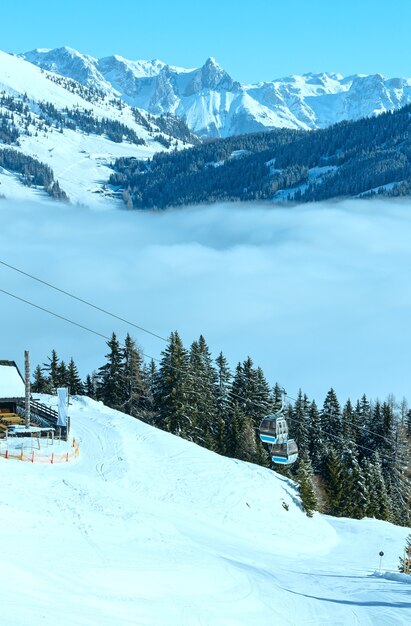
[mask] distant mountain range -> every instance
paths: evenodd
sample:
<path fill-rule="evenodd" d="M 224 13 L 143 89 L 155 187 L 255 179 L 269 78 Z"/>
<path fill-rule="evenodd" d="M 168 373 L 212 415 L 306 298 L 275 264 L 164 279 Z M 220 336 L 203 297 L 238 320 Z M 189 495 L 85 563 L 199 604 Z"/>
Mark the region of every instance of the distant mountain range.
<path fill-rule="evenodd" d="M 242 84 L 234 79 L 211 57 L 199 69 L 187 69 L 171 66 L 159 60 L 147 61 L 131 61 L 117 55 L 97 59 L 67 47 L 49 50 L 40 48 L 20 55 L 24 59 L 44 69 L 64 77 L 71 78 L 86 86 L 120 98 L 129 105 L 137 107 L 155 115 L 172 113 L 185 121 L 193 133 L 205 138 L 225 137 L 276 128 L 300 129 L 307 130 L 323 128 L 343 120 L 355 120 L 399 108 L 411 102 L 411 78 L 384 78 L 381 74 L 344 76 L 329 73 L 297 75 L 255 84 Z"/>
<path fill-rule="evenodd" d="M 0 51 L 0 149 L 0 197 L 27 199 L 44 196 L 45 191 L 53 197 L 63 199 L 67 196 L 71 202 L 89 205 L 107 205 L 116 196 L 107 185 L 114 159 L 121 157 L 149 158 L 159 151 L 170 151 L 198 141 L 180 119 L 169 115 L 160 117 L 149 114 L 130 106 L 114 95 L 112 87 L 102 90 L 92 86 L 83 75 L 84 83 L 39 68 L 21 58 Z"/>
<path fill-rule="evenodd" d="M 296 76 L 256 85 L 243 85 L 235 81 L 211 57 L 200 69 L 185 69 L 169 66 L 160 61 L 130 61 L 118 56 L 95 59 L 69 48 L 39 49 L 18 56 L 0 52 L 0 197 L 27 199 L 47 194 L 53 198 L 91 206 L 107 206 L 122 198 L 129 207 L 145 208 L 221 200 L 250 200 L 254 199 L 304 201 L 372 193 L 409 194 L 411 189 L 410 112 L 402 106 L 411 103 L 411 79 L 384 79 L 381 75 L 344 77 L 328 74 Z"/>

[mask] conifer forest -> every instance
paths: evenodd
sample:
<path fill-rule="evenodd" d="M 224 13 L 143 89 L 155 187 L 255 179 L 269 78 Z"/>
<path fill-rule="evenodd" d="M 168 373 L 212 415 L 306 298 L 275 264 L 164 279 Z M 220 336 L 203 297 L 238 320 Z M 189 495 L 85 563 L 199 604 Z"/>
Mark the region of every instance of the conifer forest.
<path fill-rule="evenodd" d="M 259 439 L 258 428 L 262 418 L 281 406 L 281 386 L 277 383 L 271 387 L 262 371 L 249 357 L 232 369 L 222 352 L 214 360 L 203 335 L 186 349 L 178 332 L 172 332 L 160 360 L 146 360 L 142 352 L 129 334 L 122 344 L 114 333 L 107 343 L 106 361 L 82 381 L 73 358 L 67 365 L 54 349 L 45 363 L 35 368 L 32 390 L 37 393 L 51 393 L 56 387 L 67 386 L 73 396 L 84 394 L 105 404 L 222 455 L 273 468 L 268 449 Z M 399 404 L 393 396 L 383 400 L 367 398 L 365 394 L 360 399 L 345 399 L 341 402 L 334 389 L 330 388 L 322 404 L 310 398 L 300 389 L 296 398 L 287 397 L 286 416 L 291 435 L 297 442 L 299 453 L 298 461 L 289 468 L 274 468 L 298 482 L 303 507 L 309 516 L 316 510 L 338 516 L 354 518 L 370 517 L 405 526 L 410 524 L 410 487 L 408 462 L 411 445 L 411 413 L 404 398 Z"/>

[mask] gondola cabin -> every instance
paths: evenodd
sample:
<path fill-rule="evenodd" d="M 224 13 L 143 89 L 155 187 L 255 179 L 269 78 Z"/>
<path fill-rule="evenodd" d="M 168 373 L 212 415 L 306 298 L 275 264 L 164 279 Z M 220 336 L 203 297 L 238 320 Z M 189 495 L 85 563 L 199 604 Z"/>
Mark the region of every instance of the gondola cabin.
<path fill-rule="evenodd" d="M 288 437 L 288 425 L 284 415 L 285 400 L 286 394 L 282 389 L 282 399 L 281 408 L 274 414 L 270 414 L 263 418 L 260 424 L 259 431 L 259 435 L 262 442 L 269 444 L 271 457 L 274 463 L 285 465 L 290 465 L 296 461 L 298 456 L 298 448 L 295 440 Z"/>
<path fill-rule="evenodd" d="M 259 432 L 260 438 L 263 443 L 275 443 L 277 439 L 276 419 L 275 415 L 272 414 L 265 417 L 261 422 Z"/>
<path fill-rule="evenodd" d="M 298 450 L 296 442 L 292 439 L 288 439 L 288 440 L 282 443 L 278 443 L 274 444 L 271 449 L 271 457 L 273 462 L 279 464 L 286 465 L 290 465 L 296 461 L 298 456 Z"/>

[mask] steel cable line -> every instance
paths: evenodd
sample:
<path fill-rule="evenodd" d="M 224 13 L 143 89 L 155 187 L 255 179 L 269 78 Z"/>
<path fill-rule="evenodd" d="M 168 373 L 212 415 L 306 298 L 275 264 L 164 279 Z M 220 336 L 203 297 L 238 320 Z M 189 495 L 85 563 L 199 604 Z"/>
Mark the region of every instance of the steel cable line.
<path fill-rule="evenodd" d="M 63 294 L 114 318 L 124 322 L 157 338 L 165 342 L 169 341 L 161 336 L 127 320 L 70 293 L 35 276 L 17 268 L 12 265 L 0 260 L 0 264 L 9 268 Z M 70 319 L 13 294 L 1 288 L 0 292 L 25 303 L 64 321 L 96 335 L 108 341 L 111 339 L 103 334 Z M 380 438 L 389 444 L 391 443 L 387 438 L 380 434 L 356 424 L 352 422 L 345 422 L 348 424 L 362 431 Z M 142 355 L 160 364 L 161 360 L 143 352 Z M 243 401 L 245 399 L 230 391 L 231 396 Z M 296 399 L 286 394 L 287 398 L 296 402 Z M 294 421 L 299 422 L 295 418 L 287 417 L 290 421 Z M 258 406 L 255 402 L 252 406 Z M 336 437 L 330 433 L 331 437 Z M 187 377 L 191 378 L 190 373 Z M 177 368 L 169 366 L 173 369 Z M 371 451 L 371 449 L 363 448 Z"/>
<path fill-rule="evenodd" d="M 46 286 L 71 298 L 95 309 L 96 310 L 136 328 L 167 343 L 167 339 L 124 318 L 92 303 L 52 284 L 18 268 L 0 259 L 0 264 Z"/>
<path fill-rule="evenodd" d="M 12 293 L 0 288 L 0 292 L 37 309 L 53 316 L 65 322 L 80 328 L 108 341 L 110 338 L 102 333 L 99 332 L 84 325 L 59 314 Z M 336 440 L 342 442 L 346 447 L 347 441 L 343 438 L 331 433 L 325 432 L 330 436 Z M 355 444 L 356 447 L 372 453 L 376 452 L 376 451 L 360 444 Z M 150 355 L 142 353 L 143 356 L 157 362 L 161 362 L 161 360 Z M 244 402 L 244 398 L 235 393 L 229 392 L 231 396 L 239 399 Z M 392 458 L 380 453 L 380 459 L 391 460 Z M 294 422 L 300 422 L 296 418 L 288 417 L 285 419 Z M 195 395 L 200 395 L 200 392 L 193 390 L 190 391 Z M 170 365 L 170 369 L 180 371 L 177 367 Z M 252 402 L 250 406 L 259 406 L 256 402 Z M 286 397 L 295 401 L 294 399 L 287 395 Z"/>

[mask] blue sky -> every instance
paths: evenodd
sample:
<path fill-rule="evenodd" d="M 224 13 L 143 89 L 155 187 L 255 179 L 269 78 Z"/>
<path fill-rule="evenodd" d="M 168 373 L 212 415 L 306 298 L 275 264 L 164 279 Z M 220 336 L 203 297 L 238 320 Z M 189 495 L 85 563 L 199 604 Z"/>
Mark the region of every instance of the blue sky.
<path fill-rule="evenodd" d="M 9 2 L 2 7 L 2 35 L 0 48 L 14 53 L 40 47 L 56 47 L 68 45 L 95 56 L 104 56 L 117 53 L 130 58 L 159 58 L 171 64 L 197 68 L 210 56 L 214 56 L 233 77 L 244 82 L 252 82 L 304 72 L 335 71 L 343 74 L 380 72 L 388 76 L 411 76 L 411 67 L 409 47 L 409 26 L 411 22 L 411 2 L 407 0 L 345 0 L 341 2 L 326 0 L 209 0 L 201 2 L 182 0 L 157 0 L 152 2 L 135 0 L 100 1 L 92 0 L 72 0 L 64 2 L 53 0 L 21 0 L 17 3 Z"/>

